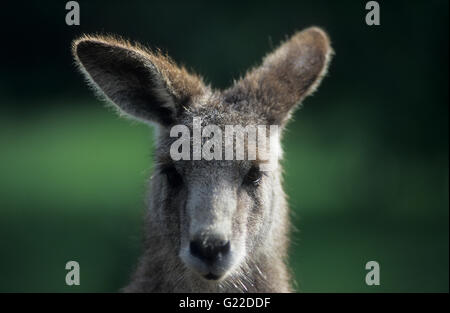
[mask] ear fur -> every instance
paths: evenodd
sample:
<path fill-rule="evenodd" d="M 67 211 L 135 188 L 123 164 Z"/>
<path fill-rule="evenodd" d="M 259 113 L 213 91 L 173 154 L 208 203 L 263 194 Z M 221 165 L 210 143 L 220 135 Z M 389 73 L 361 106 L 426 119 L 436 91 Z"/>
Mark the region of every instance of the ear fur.
<path fill-rule="evenodd" d="M 120 112 L 144 121 L 153 121 L 166 126 L 172 124 L 182 106 L 190 102 L 192 98 L 200 95 L 204 92 L 205 86 L 200 78 L 187 72 L 184 68 L 178 67 L 171 59 L 159 52 L 153 52 L 137 44 L 133 44 L 124 40 L 110 36 L 91 36 L 85 35 L 73 42 L 72 51 L 77 65 L 88 81 L 100 95 L 116 105 Z"/>
<path fill-rule="evenodd" d="M 295 106 L 316 89 L 325 75 L 333 52 L 327 34 L 319 28 L 312 27 L 295 34 L 278 48 L 264 58 L 262 65 L 248 72 L 246 76 L 225 92 L 225 99 L 231 99 L 240 110 L 247 111 L 255 111 L 265 116 L 270 124 L 277 124 L 284 125 L 290 117 Z"/>

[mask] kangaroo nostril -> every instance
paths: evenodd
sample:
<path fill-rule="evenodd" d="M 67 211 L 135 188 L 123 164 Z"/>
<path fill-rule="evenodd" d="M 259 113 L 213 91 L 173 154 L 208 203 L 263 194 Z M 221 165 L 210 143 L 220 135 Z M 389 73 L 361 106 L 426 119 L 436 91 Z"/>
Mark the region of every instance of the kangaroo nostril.
<path fill-rule="evenodd" d="M 223 255 L 227 254 L 230 250 L 230 241 L 228 241 L 224 244 L 226 245 L 223 245 L 220 249 L 222 250 L 220 251 Z"/>
<path fill-rule="evenodd" d="M 229 253 L 230 249 L 230 241 L 216 240 L 204 241 L 206 240 L 194 240 L 190 242 L 190 253 L 194 256 L 209 264 L 211 264 L 217 261 Z"/>
<path fill-rule="evenodd" d="M 202 250 L 201 243 L 198 241 L 191 241 L 190 244 L 190 251 L 193 256 L 198 257 L 200 258 L 202 254 Z"/>

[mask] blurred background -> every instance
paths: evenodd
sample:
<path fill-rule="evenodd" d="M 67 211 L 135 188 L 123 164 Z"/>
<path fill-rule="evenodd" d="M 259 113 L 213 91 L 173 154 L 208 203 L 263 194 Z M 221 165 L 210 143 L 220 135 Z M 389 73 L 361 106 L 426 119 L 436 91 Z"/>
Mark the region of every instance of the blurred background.
<path fill-rule="evenodd" d="M 327 76 L 315 96 L 307 99 L 288 128 L 285 138 L 285 182 L 295 228 L 289 260 L 297 281 L 297 290 L 305 292 L 449 292 L 448 47 L 448 1 L 381 1 L 381 26 L 365 25 L 365 1 L 229 1 L 157 1 L 81 1 L 81 26 L 65 25 L 65 1 L 31 1 L 24 4 L 4 4 L 1 15 L 2 33 L 0 88 L 0 292 L 114 292 L 126 284 L 140 252 L 146 183 L 151 172 L 152 130 L 143 125 L 118 118 L 94 97 L 75 68 L 70 52 L 71 41 L 83 33 L 113 33 L 165 50 L 177 61 L 203 75 L 216 88 L 228 86 L 289 35 L 311 25 L 321 26 L 330 34 L 336 54 Z M 71 259 L 79 262 L 81 269 L 81 286 L 65 286 L 65 263 Z M 365 263 L 372 260 L 378 261 L 381 268 L 381 286 L 365 285 Z"/>

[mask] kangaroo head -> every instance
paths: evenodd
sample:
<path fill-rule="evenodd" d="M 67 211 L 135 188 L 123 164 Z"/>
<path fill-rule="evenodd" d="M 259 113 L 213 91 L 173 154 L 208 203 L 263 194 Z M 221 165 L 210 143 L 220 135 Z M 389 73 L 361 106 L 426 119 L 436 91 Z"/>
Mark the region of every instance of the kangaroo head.
<path fill-rule="evenodd" d="M 296 106 L 317 87 L 326 71 L 331 52 L 328 36 L 319 28 L 310 28 L 297 33 L 266 57 L 260 66 L 250 71 L 228 89 L 220 91 L 205 85 L 200 77 L 190 73 L 159 52 L 155 53 L 140 46 L 110 37 L 85 36 L 73 42 L 73 53 L 81 71 L 97 92 L 116 108 L 119 113 L 145 122 L 153 123 L 157 129 L 157 142 L 155 154 L 155 171 L 152 177 L 150 219 L 154 221 L 151 226 L 171 236 L 164 237 L 174 254 L 192 275 L 212 280 L 221 280 L 249 267 L 251 257 L 260 253 L 273 254 L 281 253 L 276 249 L 284 239 L 285 231 L 278 226 L 286 213 L 280 211 L 284 204 L 280 169 L 261 171 L 262 160 L 257 157 L 237 159 L 238 141 L 231 151 L 231 158 L 226 158 L 221 148 L 225 147 L 229 138 L 225 138 L 225 143 L 215 140 L 213 158 L 210 153 L 212 146 L 205 141 L 213 135 L 221 140 L 230 126 L 246 128 L 253 125 L 275 125 L 283 129 Z M 258 135 L 270 142 L 270 154 L 267 162 L 277 164 L 281 158 L 280 136 L 258 129 Z M 174 158 L 173 147 L 178 142 L 180 133 L 186 136 L 179 146 L 188 150 L 187 158 L 180 158 L 178 147 L 175 152 L 178 156 Z M 249 138 L 240 141 L 246 155 L 250 155 Z"/>

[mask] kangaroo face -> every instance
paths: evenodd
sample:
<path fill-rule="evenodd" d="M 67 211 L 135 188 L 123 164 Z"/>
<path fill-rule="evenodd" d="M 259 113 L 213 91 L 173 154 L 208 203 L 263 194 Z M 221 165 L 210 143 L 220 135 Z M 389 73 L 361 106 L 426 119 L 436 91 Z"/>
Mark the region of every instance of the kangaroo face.
<path fill-rule="evenodd" d="M 155 124 L 158 130 L 155 158 L 156 167 L 152 182 L 151 198 L 153 218 L 158 226 L 171 234 L 168 242 L 187 269 L 197 276 L 211 281 L 222 280 L 245 271 L 249 266 L 249 256 L 258 255 L 260 248 L 273 245 L 276 202 L 282 192 L 280 172 L 277 167 L 281 154 L 279 132 L 275 135 L 267 131 L 256 132 L 270 145 L 268 158 L 263 160 L 258 157 L 247 157 L 253 153 L 249 132 L 239 144 L 231 135 L 233 158 L 227 158 L 227 126 L 253 127 L 274 125 L 283 130 L 296 105 L 315 89 L 325 73 L 331 53 L 328 37 L 318 28 L 311 28 L 298 33 L 265 58 L 261 66 L 248 72 L 246 76 L 224 91 L 215 90 L 204 84 L 200 78 L 177 66 L 167 57 L 127 42 L 107 37 L 95 37 L 85 36 L 73 42 L 73 53 L 81 71 L 99 94 L 113 104 L 120 114 Z M 210 158 L 208 153 L 200 152 L 200 158 L 194 156 L 199 146 L 211 150 L 207 144 L 211 136 L 196 136 L 196 120 L 203 129 L 215 129 L 214 139 L 223 139 L 214 145 L 214 154 L 220 146 L 222 158 Z M 189 136 L 182 148 L 188 148 L 188 159 L 175 157 L 171 149 L 178 139 L 173 130 L 178 125 L 183 126 Z M 238 158 L 237 148 L 243 148 L 245 158 Z M 262 170 L 266 164 L 272 164 L 272 170 Z M 276 248 L 270 253 L 277 253 Z"/>
<path fill-rule="evenodd" d="M 247 266 L 246 255 L 257 247 L 264 239 L 265 230 L 270 229 L 273 212 L 272 208 L 274 191 L 273 184 L 277 179 L 278 172 L 261 170 L 261 160 L 236 159 L 237 141 L 233 143 L 233 160 L 225 160 L 225 134 L 227 126 L 254 125 L 266 125 L 267 121 L 257 116 L 243 116 L 238 119 L 230 117 L 230 104 L 225 101 L 222 94 L 210 94 L 208 109 L 194 110 L 184 114 L 177 121 L 189 127 L 189 134 L 193 134 L 193 119 L 197 118 L 202 121 L 201 125 L 204 131 L 209 126 L 215 126 L 222 134 L 222 160 L 173 160 L 170 154 L 170 149 L 177 138 L 170 137 L 170 130 L 166 129 L 159 134 L 159 144 L 155 155 L 157 162 L 156 174 L 153 179 L 159 180 L 162 186 L 160 196 L 166 206 L 161 213 L 168 224 L 173 223 L 171 229 L 177 233 L 178 242 L 173 243 L 178 246 L 178 255 L 187 267 L 204 278 L 211 280 L 223 279 L 234 272 Z M 279 141 L 270 151 L 275 159 L 271 162 L 278 162 L 277 154 Z M 191 137 L 189 141 L 190 158 L 192 158 L 195 142 Z M 244 152 L 248 156 L 248 137 L 244 144 Z M 264 141 L 269 142 L 269 133 L 264 131 Z M 201 138 L 205 150 L 205 144 L 210 137 Z"/>

